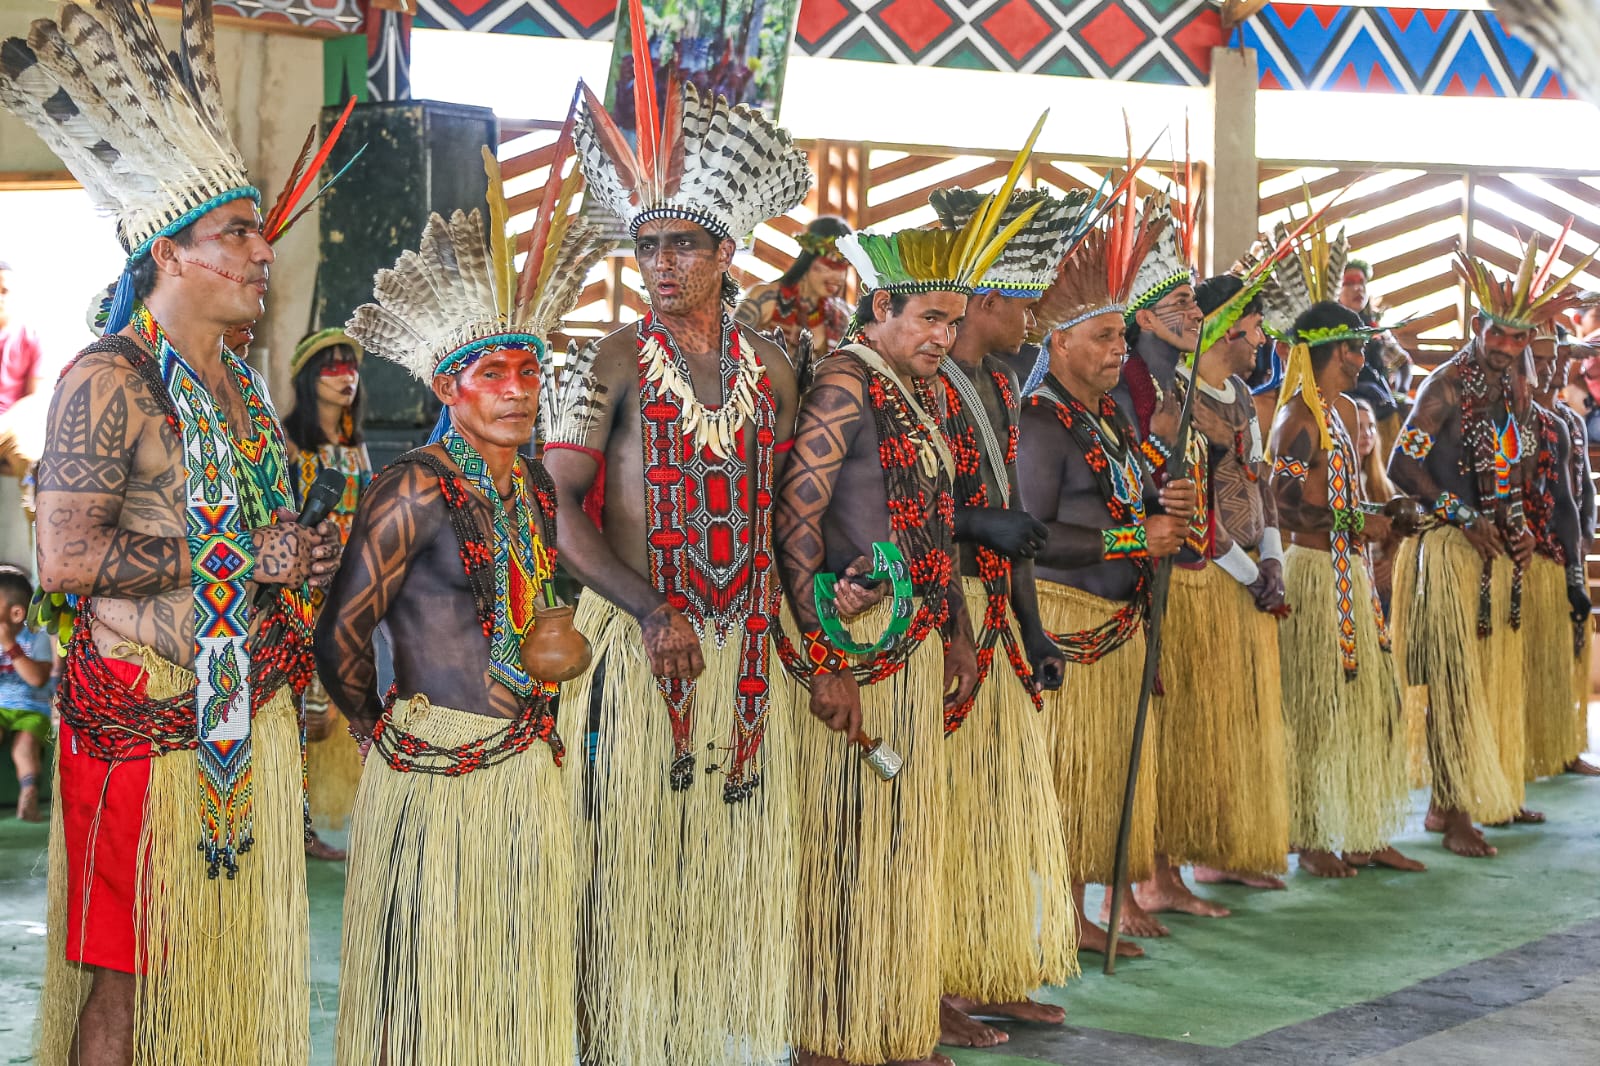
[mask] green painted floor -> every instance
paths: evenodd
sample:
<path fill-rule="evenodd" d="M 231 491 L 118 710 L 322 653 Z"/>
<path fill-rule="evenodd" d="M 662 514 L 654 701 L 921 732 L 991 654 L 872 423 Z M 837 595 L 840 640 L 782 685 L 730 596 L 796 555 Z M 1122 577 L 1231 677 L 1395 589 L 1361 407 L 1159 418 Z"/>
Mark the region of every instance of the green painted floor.
<path fill-rule="evenodd" d="M 1115 978 L 1099 974 L 1099 956 L 1086 956 L 1086 976 L 1063 989 L 1046 989 L 1041 997 L 1066 1006 L 1070 1030 L 1130 1034 L 1202 1047 L 1221 1048 L 1388 994 L 1600 916 L 1600 779 L 1565 777 L 1530 786 L 1529 804 L 1549 814 L 1549 825 L 1489 831 L 1501 855 L 1492 861 L 1451 857 L 1416 823 L 1399 846 L 1430 864 L 1428 873 L 1411 875 L 1367 869 L 1351 881 L 1323 881 L 1294 873 L 1285 893 L 1209 887 L 1203 892 L 1233 908 L 1235 916 L 1223 920 L 1171 917 L 1172 937 L 1144 942 L 1148 958 L 1120 962 Z M 0 819 L 0 1063 L 25 1063 L 44 954 L 44 826 L 20 824 L 8 816 Z M 309 872 L 312 912 L 312 1027 L 315 1063 L 331 1062 L 343 865 L 318 863 Z M 1114 1060 L 1095 1056 L 1032 1058 L 1000 1049 L 952 1053 L 962 1066 Z M 1499 1063 L 1547 1061 L 1505 1054 Z M 1401 1056 L 1375 1061 L 1429 1061 Z M 1097 911 L 1100 898 L 1091 892 L 1089 906 Z M 1577 999 L 1592 1010 L 1595 996 Z"/>

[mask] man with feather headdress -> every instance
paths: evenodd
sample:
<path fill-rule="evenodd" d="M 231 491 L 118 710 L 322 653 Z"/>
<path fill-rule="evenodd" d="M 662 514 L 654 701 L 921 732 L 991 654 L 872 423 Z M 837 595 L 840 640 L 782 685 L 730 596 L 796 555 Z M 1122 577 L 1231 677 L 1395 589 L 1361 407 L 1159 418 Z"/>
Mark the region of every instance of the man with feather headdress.
<path fill-rule="evenodd" d="M 1460 248 L 1455 267 L 1477 303 L 1472 340 L 1425 381 L 1390 458 L 1389 475 L 1398 487 L 1424 501 L 1436 523 L 1395 564 L 1396 629 L 1404 649 L 1403 670 L 1408 684 L 1428 687 L 1428 751 L 1434 786 L 1426 827 L 1444 834 L 1444 847 L 1462 856 L 1485 857 L 1497 854 L 1473 822 L 1543 821 L 1542 815 L 1524 809 L 1524 637 L 1520 630 L 1525 573 L 1537 543 L 1526 514 L 1528 479 L 1536 475 L 1539 449 L 1535 410 L 1517 373 L 1537 330 L 1577 304 L 1580 296 L 1568 286 L 1593 256 L 1559 279 L 1553 273 L 1566 237 L 1564 232 L 1540 267 L 1538 238 L 1531 238 L 1516 279 L 1500 279 Z M 1589 615 L 1589 602 L 1574 520 L 1565 523 L 1565 596 L 1576 621 Z M 1462 596 L 1419 595 L 1436 587 L 1466 592 Z M 1576 513 L 1564 483 L 1557 486 L 1557 498 Z"/>
<path fill-rule="evenodd" d="M 1045 525 L 1049 537 L 1034 559 L 1041 620 L 1064 656 L 1063 684 L 1045 697 L 1049 744 L 1073 887 L 1080 950 L 1106 952 L 1109 937 L 1082 912 L 1085 883 L 1112 883 L 1118 822 L 1143 671 L 1154 561 L 1179 551 L 1195 504 L 1193 483 L 1174 477 L 1158 490 L 1139 448 L 1140 436 L 1113 397 L 1127 355 L 1123 316 L 1142 263 L 1167 224 L 1165 217 L 1139 217 L 1129 195 L 1070 252 L 1034 311 L 1046 342 L 1022 409 L 1018 459 L 1019 487 L 1029 513 Z M 1140 774 L 1129 847 L 1129 876 L 1149 877 L 1154 865 L 1154 773 Z M 1139 914 L 1126 894 L 1123 932 L 1144 933 L 1149 919 Z M 1123 940 L 1118 954 L 1139 956 L 1143 950 Z M 1162 514 L 1146 504 L 1160 498 Z"/>
<path fill-rule="evenodd" d="M 397 458 L 363 494 L 348 542 L 349 560 L 330 589 L 316 632 L 318 665 L 330 696 L 370 745 L 352 816 L 344 916 L 336 1060 L 349 1066 L 436 1062 L 551 1063 L 570 1061 L 576 1030 L 572 937 L 576 883 L 563 777 L 565 749 L 553 703 L 559 684 L 586 664 L 581 639 L 566 658 L 547 653 L 564 627 L 548 596 L 556 558 L 555 487 L 539 463 L 518 456 L 533 437 L 548 336 L 575 302 L 587 271 L 607 250 L 590 225 L 570 214 L 582 174 L 562 174 L 572 152 L 571 118 L 558 141 L 522 275 L 513 268 L 514 242 L 497 161 L 483 148 L 490 210 L 429 217 L 420 245 L 374 278 L 374 302 L 357 307 L 345 330 L 363 349 L 394 361 L 431 386 L 444 408 L 430 444 Z M 380 701 L 371 636 L 382 622 L 394 653 L 395 684 Z M 470 1017 L 461 1015 L 461 990 L 470 990 Z"/>
<path fill-rule="evenodd" d="M 955 493 L 961 581 L 969 615 L 976 625 L 980 683 L 973 700 L 947 713 L 945 723 L 948 797 L 942 908 L 945 1009 L 943 1044 L 987 1046 L 1004 1038 L 966 1015 L 971 1012 L 1049 1023 L 1065 1020 L 1062 1008 L 1027 998 L 1042 985 L 1059 985 L 1076 972 L 1076 944 L 1066 854 L 1044 728 L 1041 690 L 1060 686 L 1061 654 L 1039 620 L 1032 559 L 1045 540 L 1045 527 L 1022 508 L 1016 478 L 1021 389 L 1007 358 L 1015 358 L 1033 324 L 1033 307 L 1047 288 L 1068 245 L 1089 222 L 1090 196 L 1083 190 L 1060 198 L 1041 190 L 1017 190 L 1004 208 L 1001 226 L 1032 208 L 1032 219 L 1007 242 L 998 259 L 975 285 L 954 343 L 929 386 L 929 399 L 956 462 Z M 975 191 L 953 188 L 936 190 L 929 198 L 946 230 L 960 231 L 988 198 Z"/>
<path fill-rule="evenodd" d="M 629 232 L 650 304 L 646 317 L 570 355 L 547 419 L 546 461 L 560 493 L 563 566 L 585 585 L 576 623 L 595 643 L 594 667 L 565 688 L 561 704 L 565 736 L 594 735 L 571 772 L 582 872 L 579 966 L 586 1060 L 630 1066 L 700 1066 L 729 1056 L 764 1064 L 784 1055 L 794 904 L 789 723 L 781 708 L 787 693 L 774 651 L 780 590 L 774 563 L 771 510 L 798 403 L 796 376 L 780 348 L 735 322 L 727 302 L 734 243 L 801 201 L 811 184 L 806 154 L 759 111 L 705 95 L 672 77 L 660 102 L 641 10 L 632 3 L 637 151 L 585 87 L 575 136 L 592 203 L 616 215 Z"/>
<path fill-rule="evenodd" d="M 312 529 L 293 524 L 282 432 L 261 379 L 222 344 L 225 330 L 261 315 L 280 217 L 263 220 L 219 98 L 209 2 L 184 3 L 181 50 L 170 59 L 143 2 L 100 0 L 85 7 L 72 3 L 0 46 L 0 102 L 33 127 L 116 222 L 127 257 L 102 339 L 80 353 L 58 384 L 38 475 L 39 571 L 53 623 L 68 647 L 59 701 L 63 721 L 52 833 L 50 949 L 38 1032 L 41 1063 L 171 1062 L 176 1048 L 191 1061 L 304 1063 L 308 1057 L 307 942 L 297 697 L 310 676 L 308 584 L 323 585 L 338 565 L 338 538 L 331 522 Z M 272 590 L 266 610 L 253 610 L 260 589 Z"/>

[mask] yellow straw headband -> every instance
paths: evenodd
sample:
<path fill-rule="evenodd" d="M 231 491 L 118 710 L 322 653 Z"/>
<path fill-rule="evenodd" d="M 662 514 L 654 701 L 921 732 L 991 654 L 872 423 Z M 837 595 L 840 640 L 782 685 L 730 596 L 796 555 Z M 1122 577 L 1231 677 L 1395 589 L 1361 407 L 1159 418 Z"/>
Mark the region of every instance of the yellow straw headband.
<path fill-rule="evenodd" d="M 312 334 L 301 341 L 296 347 L 291 359 L 289 370 L 291 378 L 298 374 L 313 357 L 323 351 L 335 346 L 344 345 L 351 348 L 358 363 L 363 359 L 365 353 L 361 345 L 348 335 L 342 327 L 331 327 Z"/>

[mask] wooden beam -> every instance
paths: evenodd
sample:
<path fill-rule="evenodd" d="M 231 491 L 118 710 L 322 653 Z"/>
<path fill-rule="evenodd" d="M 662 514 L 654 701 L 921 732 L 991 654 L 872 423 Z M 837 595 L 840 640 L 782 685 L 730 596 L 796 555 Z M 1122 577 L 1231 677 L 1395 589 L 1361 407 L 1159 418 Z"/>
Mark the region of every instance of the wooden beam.
<path fill-rule="evenodd" d="M 1462 203 L 1458 200 L 1436 205 L 1422 211 L 1399 217 L 1362 231 L 1347 233 L 1352 250 L 1366 248 L 1439 222 L 1459 217 L 1462 211 Z"/>

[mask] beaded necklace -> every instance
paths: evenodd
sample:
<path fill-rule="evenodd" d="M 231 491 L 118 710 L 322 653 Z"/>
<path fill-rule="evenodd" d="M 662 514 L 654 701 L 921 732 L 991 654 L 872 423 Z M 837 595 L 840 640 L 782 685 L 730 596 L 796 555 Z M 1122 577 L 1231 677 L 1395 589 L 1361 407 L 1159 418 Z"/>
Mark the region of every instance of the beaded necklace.
<path fill-rule="evenodd" d="M 1534 411 L 1536 454 L 1533 476 L 1525 488 L 1527 525 L 1535 537 L 1536 552 L 1564 567 L 1566 563 L 1566 552 L 1555 529 L 1555 497 L 1553 489 L 1557 478 L 1562 477 L 1558 461 L 1559 438 L 1554 414 L 1540 408 Z"/>
<path fill-rule="evenodd" d="M 947 358 L 936 380 L 943 387 L 944 415 L 941 426 L 955 461 L 954 490 L 958 506 L 977 508 L 990 507 L 988 485 L 981 468 L 987 463 L 997 484 L 1009 489 L 1007 453 L 1001 453 L 990 421 L 965 370 Z M 987 680 L 998 646 L 1004 650 L 1016 676 L 1021 679 L 1037 710 L 1043 708 L 1042 696 L 1032 687 L 1033 673 L 1016 640 L 1009 616 L 1012 565 L 1009 558 L 981 544 L 970 544 L 986 597 L 977 642 L 978 685 L 972 698 L 959 707 L 945 710 L 944 728 L 947 736 L 958 730 L 975 704 L 978 688 Z M 1008 440 L 1014 439 L 1017 421 L 1014 397 L 1005 374 L 990 368 L 989 373 L 1006 405 Z M 1001 506 L 1009 506 L 1009 491 L 1003 494 Z"/>
<path fill-rule="evenodd" d="M 1500 419 L 1489 412 L 1489 376 L 1479 359 L 1479 342 L 1475 339 L 1453 359 L 1461 382 L 1460 413 L 1462 436 L 1460 472 L 1475 479 L 1481 509 L 1491 509 L 1498 527 L 1506 537 L 1519 537 L 1525 526 L 1522 476 L 1510 476 L 1513 466 L 1521 461 L 1522 430 L 1510 404 L 1512 383 L 1509 371 L 1499 373 L 1499 406 L 1505 417 L 1505 434 L 1499 428 Z M 1485 560 L 1480 573 L 1476 634 L 1484 639 L 1492 634 L 1492 560 Z M 1509 620 L 1513 629 L 1520 629 L 1521 611 L 1522 567 L 1514 562 Z"/>
<path fill-rule="evenodd" d="M 1099 489 L 1109 517 L 1116 526 L 1142 525 L 1145 515 L 1142 494 L 1143 472 L 1139 456 L 1134 449 L 1135 431 L 1109 394 L 1101 395 L 1098 419 L 1052 374 L 1047 373 L 1027 401 L 1032 407 L 1046 406 L 1079 446 Z M 1135 568 L 1136 582 L 1128 601 L 1098 626 L 1072 633 L 1052 635 L 1068 662 L 1091 665 L 1122 645 L 1148 620 L 1153 567 L 1147 555 L 1130 555 L 1125 560 Z M 1113 447 L 1107 447 L 1110 432 L 1118 438 Z"/>
<path fill-rule="evenodd" d="M 685 361 L 670 333 L 649 314 L 639 327 L 641 439 L 648 522 L 646 541 L 651 583 L 689 621 L 703 640 L 709 634 L 721 648 L 736 629 L 740 643 L 740 672 L 735 690 L 731 757 L 724 767 L 723 799 L 731 804 L 747 798 L 761 783 L 756 765 L 770 703 L 771 634 L 776 632 L 780 593 L 770 539 L 777 407 L 765 371 L 753 351 L 748 353 L 730 316 L 722 316 L 719 379 L 724 395 L 720 407 L 708 408 L 696 399 Z M 693 781 L 696 756 L 692 749 L 695 680 L 657 677 L 671 720 L 675 756 L 668 772 L 672 790 L 686 790 Z"/>
<path fill-rule="evenodd" d="M 1335 598 L 1341 662 L 1346 681 L 1353 681 L 1358 675 L 1357 636 L 1354 614 L 1352 569 L 1354 556 L 1358 556 L 1367 571 L 1370 599 L 1381 650 L 1388 652 L 1391 646 L 1386 622 L 1372 573 L 1370 556 L 1366 548 L 1355 543 L 1350 524 L 1336 521 L 1330 536 L 1330 557 L 1335 574 Z M 1362 501 L 1355 448 L 1336 411 L 1324 407 L 1332 444 L 1328 452 L 1328 505 L 1335 515 L 1358 512 Z M 1315 399 L 1319 406 L 1322 402 L 1319 394 Z"/>
<path fill-rule="evenodd" d="M 237 383 L 253 434 L 235 439 L 220 405 L 171 343 L 145 304 L 140 303 L 133 312 L 129 327 L 155 356 L 182 442 L 187 493 L 186 526 L 193 576 L 192 612 L 195 630 L 195 690 L 202 825 L 201 847 L 211 878 L 225 868 L 230 878 L 237 874 L 237 857 L 253 845 L 250 660 L 246 645 L 250 610 L 245 591 L 254 560 L 250 529 L 271 524 L 273 510 L 290 499 L 284 468 L 282 431 L 250 372 L 227 347 L 219 345 L 221 362 Z"/>

